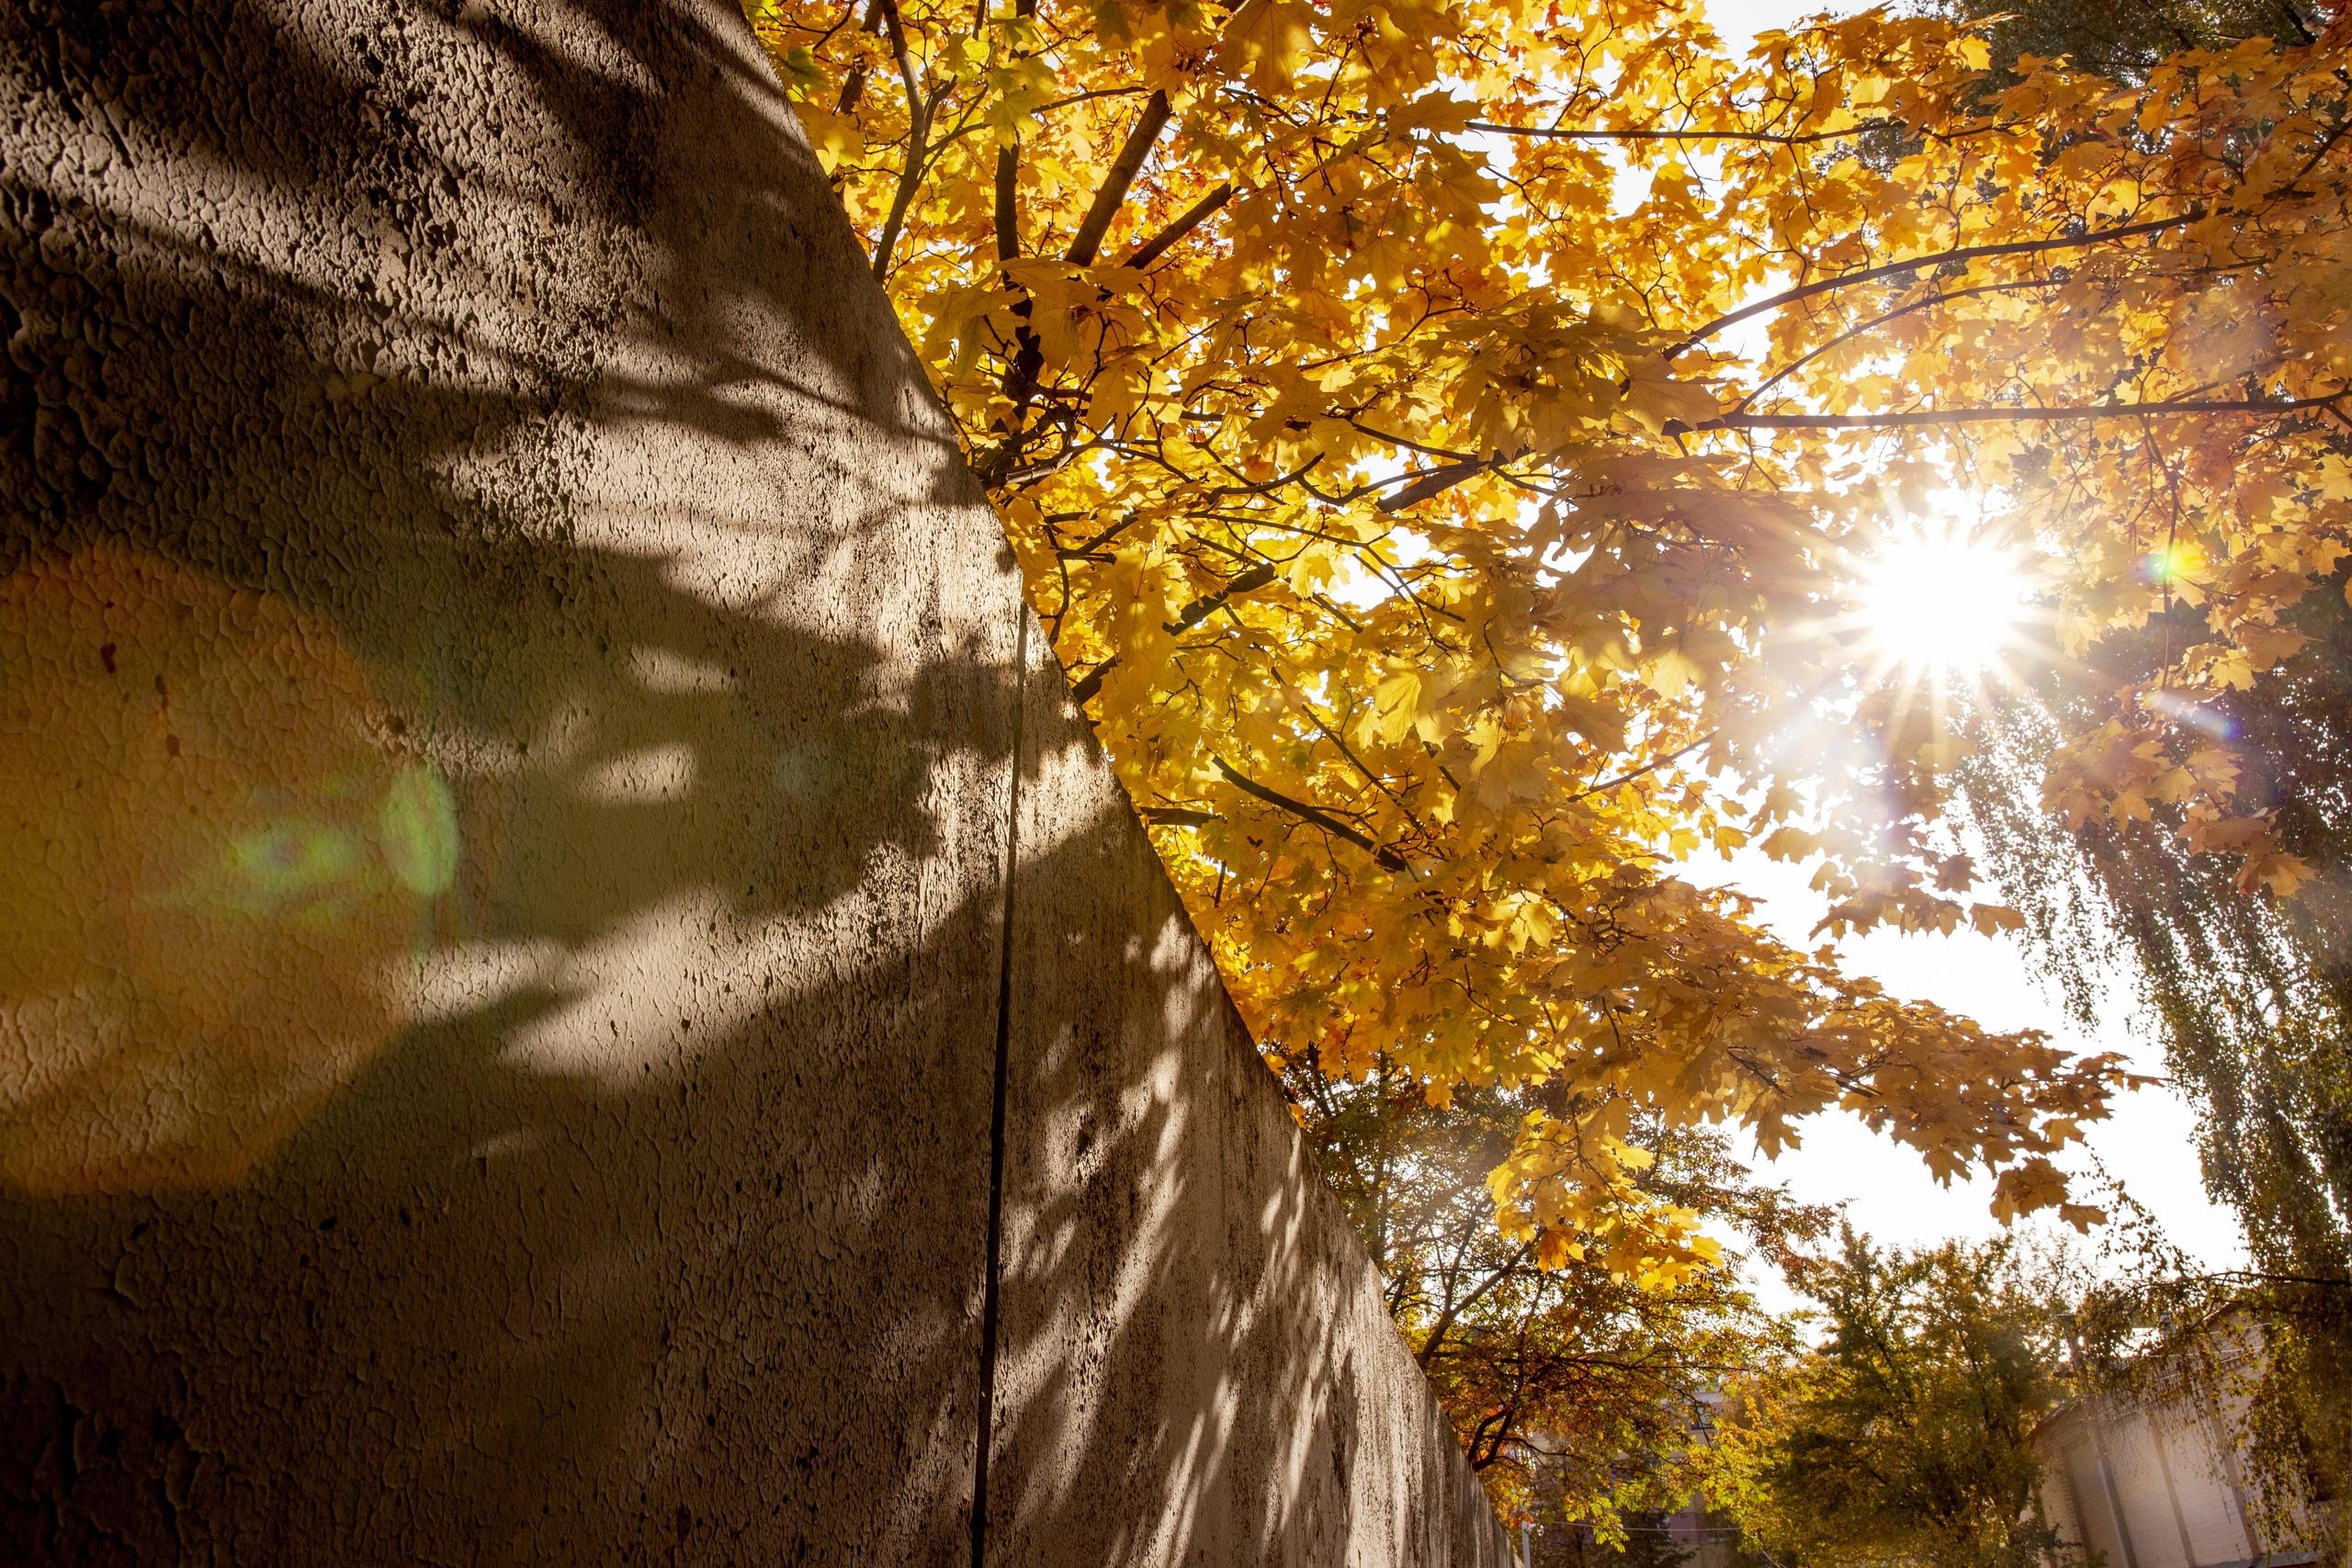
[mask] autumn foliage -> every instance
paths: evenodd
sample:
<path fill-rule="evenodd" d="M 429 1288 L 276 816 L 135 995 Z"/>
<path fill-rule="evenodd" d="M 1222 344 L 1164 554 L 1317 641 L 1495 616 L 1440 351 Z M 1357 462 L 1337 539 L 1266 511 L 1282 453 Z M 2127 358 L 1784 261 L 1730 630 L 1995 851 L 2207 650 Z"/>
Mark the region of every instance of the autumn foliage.
<path fill-rule="evenodd" d="M 1687 875 L 1691 857 L 1746 849 L 1809 864 L 1832 909 L 1824 932 L 2012 926 L 1951 829 L 1964 741 L 1934 694 L 1886 669 L 1855 627 L 1856 559 L 1952 486 L 1997 494 L 2041 573 L 2038 657 L 2064 660 L 2120 626 L 2174 627 L 2154 677 L 2117 678 L 2045 761 L 2047 803 L 2075 820 L 2164 818 L 2188 854 L 2223 858 L 2247 897 L 2298 897 L 2307 868 L 2275 838 L 2254 770 L 2205 705 L 2294 653 L 2293 607 L 2338 585 L 2352 518 L 2349 25 L 2337 9 L 2304 40 L 2182 52 L 2128 85 L 2029 57 L 1995 78 L 1981 36 L 1883 11 L 1774 36 L 1741 62 L 1678 0 L 1241 0 L 766 1 L 754 11 L 813 143 L 1001 511 L 1044 626 L 1259 1038 L 1342 1074 L 1382 1065 L 1427 1086 L 1526 1086 L 1537 1100 L 1492 1185 L 1508 1231 L 1555 1264 L 1577 1253 L 1667 1286 L 1713 1258 L 1692 1213 L 1641 1182 L 1643 1120 L 1739 1122 L 1773 1148 L 1803 1116 L 1842 1105 L 1916 1148 L 1939 1174 L 1992 1168 L 2004 1213 L 2064 1202 L 2057 1154 L 2118 1087 L 2117 1066 L 1898 998 L 1769 933 L 1749 900 Z"/>

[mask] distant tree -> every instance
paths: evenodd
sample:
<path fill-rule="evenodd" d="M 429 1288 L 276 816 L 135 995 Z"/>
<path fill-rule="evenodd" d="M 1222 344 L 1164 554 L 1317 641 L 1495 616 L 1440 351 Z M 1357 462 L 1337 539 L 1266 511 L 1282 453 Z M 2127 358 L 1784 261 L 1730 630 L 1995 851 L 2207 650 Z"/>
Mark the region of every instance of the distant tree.
<path fill-rule="evenodd" d="M 2068 823 L 2015 784 L 2015 767 L 2052 745 L 2052 709 L 2086 708 L 2091 700 L 2060 675 L 1988 705 L 1970 721 L 1984 738 L 1965 787 L 1989 870 L 2018 892 L 2030 952 L 2088 1021 L 2119 987 L 2136 999 L 2162 1045 L 2170 1085 L 2195 1108 L 2205 1189 L 2240 1220 L 2250 1267 L 2217 1276 L 2167 1245 L 2144 1213 L 2115 1238 L 2126 1253 L 2103 1310 L 2110 1349 L 2137 1354 L 2147 1333 L 2184 1347 L 2222 1323 L 2259 1325 L 2266 1352 L 2248 1361 L 2197 1350 L 2192 1359 L 2216 1368 L 2227 1359 L 2237 1394 L 2220 1407 L 2245 1413 L 2240 1438 L 2264 1506 L 2284 1516 L 2310 1488 L 2352 1495 L 2352 1404 L 2337 1393 L 2352 1382 L 2352 633 L 2343 597 L 2331 594 L 2291 623 L 2308 640 L 2259 691 L 2236 692 L 2201 710 L 2259 773 L 2270 823 L 2320 873 L 2312 897 L 2280 902 L 2246 900 L 2223 869 L 2183 843 L 2183 806 L 2153 802 L 2145 821 Z M 2177 626 L 2106 639 L 2087 656 L 2112 668 L 2132 660 Z"/>
<path fill-rule="evenodd" d="M 2351 1495 L 2352 1368 L 2352 573 L 2332 559 L 2321 587 L 2274 618 L 2275 667 L 2192 695 L 2175 676 L 2179 653 L 2211 639 L 2242 605 L 2207 533 L 2218 510 L 2186 442 L 2167 453 L 2151 444 L 2150 466 L 2167 484 L 2137 574 L 2161 599 L 1977 698 L 1962 711 L 1972 753 L 1958 771 L 1962 799 L 1994 883 L 2024 915 L 2028 946 L 2086 1024 L 2117 987 L 2134 992 L 2164 1046 L 2171 1084 L 2197 1108 L 2206 1188 L 2241 1221 L 2253 1268 L 2212 1276 L 2166 1245 L 2146 1214 L 2126 1228 L 2096 1316 L 2106 1325 L 2110 1376 L 2154 1366 L 2202 1368 L 2221 1407 L 2244 1414 L 2240 1438 L 2261 1506 L 2283 1522 L 2311 1492 Z M 2310 45 L 2329 17 L 2303 0 L 1920 0 L 1921 13 L 1981 27 L 1991 51 L 1988 96 L 2054 57 L 2117 83 L 2144 85 L 2165 60 L 2227 80 L 2229 52 Z M 2098 734 L 2115 713 L 2118 688 L 2137 692 L 2143 711 L 2231 768 L 2235 819 L 2218 820 L 2210 791 L 2142 785 L 2121 813 L 2065 812 L 2040 786 L 2068 739 Z M 2230 848 L 2259 834 L 2309 870 L 2298 897 L 2253 897 Z M 2339 419 L 2312 435 L 2340 461 L 2352 457 L 2352 423 Z M 2119 783 L 2135 765 L 2111 749 L 2093 764 Z M 2245 1332 L 2262 1337 L 2262 1355 L 2242 1356 Z M 2149 1359 L 2150 1333 L 2173 1353 Z"/>
<path fill-rule="evenodd" d="M 2218 1418 L 2233 1442 L 2254 1525 L 2268 1542 L 2316 1545 L 2329 1561 L 2343 1562 L 2347 1426 L 2346 1345 L 2352 1342 L 2352 1292 L 2339 1278 L 2287 1274 L 2261 1267 L 2260 1258 L 2277 1256 L 2274 1238 L 2257 1240 L 2256 1268 L 2214 1272 L 2168 1241 L 2156 1216 L 2119 1190 L 2106 1199 L 2117 1220 L 2101 1235 L 2097 1279 L 2080 1298 L 2069 1325 L 2071 1355 L 2083 1376 L 2112 1393 L 2186 1404 Z"/>
<path fill-rule="evenodd" d="M 1684 1568 L 1694 1550 L 1675 1539 L 1667 1513 L 1647 1510 L 1625 1518 L 1622 1540 L 1612 1545 L 1584 1526 L 1566 1527 L 1546 1533 L 1533 1555 L 1533 1568 Z"/>
<path fill-rule="evenodd" d="M 1633 1520 L 1622 1547 L 1598 1549 L 1589 1560 L 1594 1568 L 1682 1568 L 1693 1553 L 1691 1549 L 1677 1541 L 1671 1533 L 1667 1514 L 1652 1510 Z"/>
<path fill-rule="evenodd" d="M 2222 51 L 2252 39 L 2274 40 L 2285 46 L 2315 41 L 2329 18 L 2299 0 L 1921 0 L 1917 11 L 1959 24 L 1980 24 L 1992 53 L 1991 82 L 2004 87 L 2030 73 L 2022 61 L 2064 60 L 2080 70 L 2118 82 L 2142 82 L 2166 57 L 2189 50 Z"/>
<path fill-rule="evenodd" d="M 2032 1277 L 2017 1243 L 1948 1244 L 1916 1253 L 1879 1248 L 1847 1228 L 1839 1254 L 1802 1275 L 1803 1288 L 1822 1312 L 1826 1333 L 1819 1345 L 1745 1382 L 1719 1437 L 1718 1494 L 1750 1540 L 1789 1568 L 1830 1568 L 1900 1562 L 1919 1568 L 2039 1568 L 2067 1552 L 2040 1506 L 2042 1468 L 2030 1441 L 2035 1425 L 2064 1397 L 2064 1311 Z"/>
<path fill-rule="evenodd" d="M 1738 1276 L 1743 1254 L 1790 1264 L 1826 1235 L 1829 1216 L 1756 1180 L 1730 1154 L 1721 1132 L 1653 1124 L 1642 1133 L 1644 1195 L 1735 1246 L 1667 1269 L 1612 1258 L 1602 1238 L 1583 1235 L 1549 1253 L 1534 1237 L 1509 1238 L 1496 1226 L 1489 1179 L 1527 1115 L 1540 1109 L 1541 1091 L 1483 1089 L 1433 1100 L 1404 1073 L 1377 1073 L 1358 1081 L 1327 1075 L 1313 1060 L 1282 1061 L 1283 1076 L 1332 1185 L 1383 1273 L 1390 1308 L 1447 1409 L 1490 1495 L 1510 1517 L 1582 1526 L 1602 1551 L 1635 1553 L 1622 1568 L 1672 1568 L 1644 1556 L 1660 1543 L 1633 1527 L 1683 1506 L 1701 1488 L 1709 1451 L 1702 1439 L 1711 1397 L 1726 1380 L 1786 1355 L 1794 1344 Z"/>

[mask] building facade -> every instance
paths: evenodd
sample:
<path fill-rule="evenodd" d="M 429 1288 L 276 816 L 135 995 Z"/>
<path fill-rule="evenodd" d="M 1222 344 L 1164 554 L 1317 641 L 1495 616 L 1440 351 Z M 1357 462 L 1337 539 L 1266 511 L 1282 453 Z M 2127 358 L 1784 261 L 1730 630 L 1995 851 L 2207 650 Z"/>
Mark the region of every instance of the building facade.
<path fill-rule="evenodd" d="M 2294 1529 L 2284 1539 L 2267 1529 L 2231 1434 L 2230 1414 L 2201 1390 L 2177 1384 L 2153 1387 L 2136 1397 L 2112 1393 L 2072 1401 L 2041 1424 L 2035 1439 L 2045 1461 L 2044 1506 L 2064 1539 L 2107 1568 L 2280 1568 L 2318 1561 L 2317 1529 Z"/>

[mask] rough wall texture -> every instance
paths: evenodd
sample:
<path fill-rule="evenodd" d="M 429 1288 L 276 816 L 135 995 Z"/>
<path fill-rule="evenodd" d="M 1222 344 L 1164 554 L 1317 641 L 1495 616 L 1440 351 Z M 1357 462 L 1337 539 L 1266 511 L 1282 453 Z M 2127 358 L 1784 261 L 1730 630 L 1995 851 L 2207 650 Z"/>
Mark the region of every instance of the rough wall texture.
<path fill-rule="evenodd" d="M 1340 1222 L 1024 614 L 996 531 L 743 24 L 722 0 L 22 0 L 0 10 L 0 1560 L 39 1562 L 1493 1563 L 1505 1549 Z"/>
<path fill-rule="evenodd" d="M 2232 1437 L 2243 1410 L 2221 1407 L 2208 1395 L 2158 1388 L 2139 1400 L 2100 1395 L 2073 1401 L 2040 1426 L 2034 1441 L 2045 1466 L 2042 1502 L 2064 1540 L 2095 1556 L 2109 1568 L 2234 1568 L 2256 1563 L 2280 1568 L 2319 1560 L 2321 1531 L 2313 1527 L 2268 1536 L 2258 1515 Z"/>

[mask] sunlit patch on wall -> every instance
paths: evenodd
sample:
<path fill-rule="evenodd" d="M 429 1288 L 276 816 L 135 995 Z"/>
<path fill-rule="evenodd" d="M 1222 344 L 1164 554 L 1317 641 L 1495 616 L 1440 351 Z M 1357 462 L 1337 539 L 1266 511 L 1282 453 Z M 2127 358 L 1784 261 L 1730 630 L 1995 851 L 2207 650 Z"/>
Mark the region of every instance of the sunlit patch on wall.
<path fill-rule="evenodd" d="M 404 1021 L 404 968 L 460 861 L 457 814 L 442 778 L 410 755 L 360 663 L 322 623 L 281 600 L 104 547 L 0 579 L 0 856 L 10 871 L 0 889 L 0 1179 L 33 1192 L 124 1190 L 232 1183 L 246 1174 L 389 1041 Z"/>
<path fill-rule="evenodd" d="M 651 804 L 684 801 L 693 793 L 696 765 L 695 748 L 679 743 L 646 749 L 609 759 L 595 766 L 582 783 L 582 793 L 586 798 L 608 805 Z"/>

